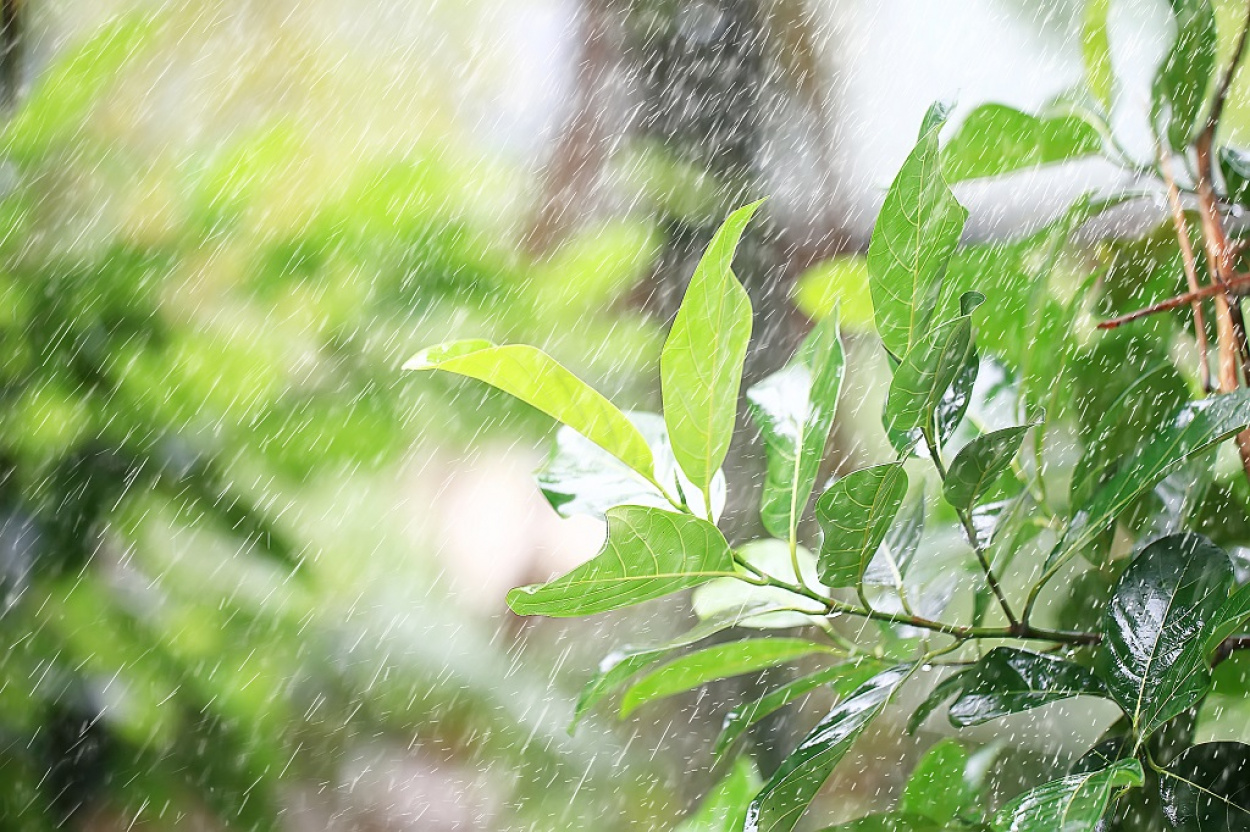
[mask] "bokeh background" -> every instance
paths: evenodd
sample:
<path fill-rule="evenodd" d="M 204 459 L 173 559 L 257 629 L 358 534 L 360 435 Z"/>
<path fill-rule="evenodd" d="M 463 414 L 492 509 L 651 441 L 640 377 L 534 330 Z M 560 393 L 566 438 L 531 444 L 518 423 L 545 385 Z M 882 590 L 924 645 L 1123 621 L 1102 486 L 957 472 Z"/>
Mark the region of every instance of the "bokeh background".
<path fill-rule="evenodd" d="M 878 203 L 933 99 L 956 100 L 955 121 L 986 100 L 1035 110 L 1080 82 L 1082 5 L 1071 0 L 239 0 L 5 0 L 5 103 L 0 149 L 0 824 L 4 830 L 597 830 L 673 828 L 714 779 L 709 746 L 727 706 L 758 680 L 728 682 L 615 722 L 607 710 L 566 732 L 577 690 L 611 648 L 679 632 L 692 617 L 681 601 L 571 625 L 515 619 L 503 605 L 505 590 L 567 569 L 595 552 L 603 529 L 553 513 L 530 477 L 546 456 L 554 427 L 542 416 L 476 384 L 400 373 L 399 364 L 420 347 L 458 336 L 537 343 L 626 407 L 658 409 L 657 361 L 664 333 L 698 253 L 727 210 L 761 194 L 772 198 L 738 263 L 758 313 L 748 380 L 777 368 L 812 321 L 840 302 L 852 365 L 827 474 L 874 461 L 888 450 L 875 419 L 881 396 L 862 259 Z M 1082 191 L 1122 181 L 1125 173 L 1098 161 L 961 189 L 973 240 L 1008 239 L 1036 227 Z M 832 786 L 825 810 L 846 817 L 887 800 L 909 750 L 887 720 Z M 1162 3 L 1128 0 L 1114 4 L 1111 31 L 1117 70 L 1145 90 L 1167 37 Z M 1015 748 L 1014 764 L 1080 750 L 1057 708 L 1006 737 L 977 737 Z M 738 540 L 752 534 L 755 458 L 734 452 L 728 527 Z M 793 742 L 823 705 L 819 695 L 804 710 L 767 724 L 753 740 L 761 764 Z M 1123 107 L 1124 136 L 1150 154 L 1142 113 Z M 1234 132 L 1250 129 L 1244 88 L 1229 103 Z"/>

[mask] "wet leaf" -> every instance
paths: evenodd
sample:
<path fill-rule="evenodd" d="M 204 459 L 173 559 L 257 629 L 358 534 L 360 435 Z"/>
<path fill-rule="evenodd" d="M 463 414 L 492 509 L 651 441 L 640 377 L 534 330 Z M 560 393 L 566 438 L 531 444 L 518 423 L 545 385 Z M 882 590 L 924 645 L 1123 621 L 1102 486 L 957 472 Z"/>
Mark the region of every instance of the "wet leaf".
<path fill-rule="evenodd" d="M 608 536 L 603 548 L 595 558 L 563 576 L 545 584 L 518 588 L 508 592 L 507 603 L 516 614 L 561 617 L 583 616 L 633 605 L 700 584 L 713 578 L 733 575 L 734 564 L 728 544 L 715 526 L 701 519 L 646 507 L 623 506 L 607 512 Z"/>
<path fill-rule="evenodd" d="M 888 191 L 873 231 L 868 253 L 871 292 L 878 331 L 887 350 L 899 358 L 909 353 L 926 333 L 937 301 L 946 264 L 959 241 L 967 215 L 942 178 L 939 151 L 939 135 L 944 119 L 933 118 L 904 163 Z"/>
<path fill-rule="evenodd" d="M 761 787 L 761 780 L 751 759 L 745 756 L 736 760 L 728 775 L 705 797 L 699 808 L 679 824 L 674 832 L 738 832 L 742 827 L 747 809 L 754 794 Z"/>
<path fill-rule="evenodd" d="M 644 704 L 698 687 L 715 680 L 744 674 L 782 664 L 807 655 L 833 652 L 831 647 L 803 639 L 787 638 L 754 638 L 714 645 L 680 657 L 645 675 L 628 689 L 621 700 L 620 715 L 625 717 Z"/>
<path fill-rule="evenodd" d="M 909 674 L 910 666 L 898 666 L 885 671 L 866 682 L 831 710 L 801 742 L 759 793 L 747 813 L 744 832 L 791 832 L 820 788 L 860 734 L 881 712 L 895 692 Z"/>
<path fill-rule="evenodd" d="M 816 515 L 824 536 L 818 559 L 818 570 L 822 583 L 830 587 L 854 586 L 861 580 L 870 561 L 885 537 L 907 491 L 908 479 L 901 463 L 889 463 L 855 471 L 834 482 L 817 502 Z"/>
<path fill-rule="evenodd" d="M 700 489 L 707 488 L 726 457 L 735 422 L 739 389 L 752 321 L 750 299 L 732 271 L 732 261 L 740 238 L 760 201 L 734 211 L 716 233 L 695 270 L 666 341 L 661 355 L 661 382 L 665 418 L 675 456 L 683 472 Z"/>
<path fill-rule="evenodd" d="M 427 348 L 404 363 L 404 370 L 440 370 L 479 380 L 510 394 L 575 430 L 646 478 L 654 478 L 654 460 L 646 440 L 624 414 L 605 398 L 541 350 L 525 345 L 496 346 L 485 340 L 463 340 Z"/>
<path fill-rule="evenodd" d="M 761 500 L 761 519 L 766 530 L 775 537 L 788 539 L 806 507 L 822 460 L 837 405 L 845 363 L 836 317 L 830 317 L 817 325 L 804 341 L 793 359 L 786 367 L 752 387 L 747 394 L 751 415 L 761 430 L 766 446 L 768 465 Z"/>
<path fill-rule="evenodd" d="M 984 104 L 970 114 L 947 144 L 942 154 L 943 170 L 948 182 L 1000 175 L 1027 168 L 1056 163 L 1100 153 L 1103 143 L 1096 129 L 1081 118 L 1071 115 L 1035 116 L 1001 104 Z"/>
<path fill-rule="evenodd" d="M 899 802 L 898 808 L 904 814 L 928 818 L 942 826 L 951 823 L 961 811 L 974 797 L 965 779 L 968 756 L 964 748 L 954 740 L 947 739 L 938 742 L 929 749 L 913 769 Z"/>
<path fill-rule="evenodd" d="M 1032 709 L 1056 701 L 1080 695 L 1106 696 L 1106 690 L 1101 682 L 1088 670 L 1062 658 L 1009 647 L 997 647 L 984 656 L 967 674 L 961 677 L 960 689 L 949 710 L 950 722 L 961 727 L 975 725 L 1008 715 Z"/>
<path fill-rule="evenodd" d="M 1231 566 L 1224 552 L 1196 534 L 1182 534 L 1159 539 L 1140 553 L 1123 573 L 1105 614 L 1103 626 L 1104 639 L 1097 656 L 1096 672 L 1129 717 L 1139 741 L 1200 700 L 1208 689 L 1211 681 L 1204 650 L 1217 611 L 1227 598 L 1232 578 Z"/>
<path fill-rule="evenodd" d="M 829 685 L 839 698 L 847 695 L 883 669 L 879 662 L 867 658 L 836 665 L 799 678 L 785 684 L 755 700 L 735 706 L 726 716 L 722 728 L 714 747 L 714 753 L 721 756 L 753 724 L 824 685 Z"/>
<path fill-rule="evenodd" d="M 1091 832 L 1107 810 L 1112 800 L 1121 789 L 1142 785 L 1143 775 L 1140 762 L 1128 759 L 1096 772 L 1068 776 L 1045 784 L 1021 795 L 1002 809 L 996 817 L 993 825 L 996 832 Z"/>
<path fill-rule="evenodd" d="M 1169 0 L 1177 31 L 1176 37 L 1155 78 L 1152 93 L 1152 122 L 1163 125 L 1163 134 L 1174 149 L 1181 150 L 1189 144 L 1199 128 L 1199 119 L 1206 105 L 1208 87 L 1214 72 L 1216 57 L 1216 23 L 1214 10 L 1209 0 Z"/>
<path fill-rule="evenodd" d="M 948 503 L 957 509 L 969 510 L 1002 473 L 1007 470 L 1020 447 L 1026 433 L 1033 425 L 1025 425 L 1000 430 L 977 437 L 959 452 L 950 466 L 944 483 L 943 494 Z"/>
<path fill-rule="evenodd" d="M 1250 829 L 1250 746 L 1236 742 L 1214 742 L 1196 745 L 1186 750 L 1160 774 L 1160 783 L 1165 813 L 1177 832 L 1243 832 Z"/>

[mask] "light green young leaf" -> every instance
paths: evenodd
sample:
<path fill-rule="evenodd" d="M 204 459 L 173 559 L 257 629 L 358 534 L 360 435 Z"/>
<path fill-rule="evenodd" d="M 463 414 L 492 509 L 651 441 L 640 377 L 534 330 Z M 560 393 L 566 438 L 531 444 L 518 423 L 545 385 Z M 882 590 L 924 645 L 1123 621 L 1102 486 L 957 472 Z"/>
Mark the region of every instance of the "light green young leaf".
<path fill-rule="evenodd" d="M 1216 57 L 1216 18 L 1210 0 L 1169 0 L 1177 29 L 1176 37 L 1155 78 L 1152 93 L 1152 121 L 1156 124 L 1164 123 L 1163 133 L 1174 150 L 1183 150 L 1195 136 L 1207 101 L 1207 91 L 1214 73 Z"/>
<path fill-rule="evenodd" d="M 768 463 L 761 501 L 761 519 L 766 530 L 775 537 L 787 540 L 807 505 L 823 456 L 837 405 L 845 364 L 836 315 L 819 323 L 808 336 L 787 366 L 752 387 L 746 392 L 751 414 L 761 430 L 766 444 Z"/>
<path fill-rule="evenodd" d="M 868 253 L 871 292 L 878 331 L 887 350 L 897 357 L 905 356 L 926 333 L 936 304 L 945 267 L 961 235 L 968 213 L 957 201 L 942 177 L 939 149 L 939 135 L 944 119 L 934 116 L 894 180 L 887 194 L 873 231 Z"/>
<path fill-rule="evenodd" d="M 1114 79 L 1107 22 L 1111 0 L 1087 0 L 1083 21 L 1082 44 L 1082 53 L 1084 61 L 1086 82 L 1091 93 L 1105 110 L 1110 110 L 1114 88 Z"/>
<path fill-rule="evenodd" d="M 1038 117 L 1000 104 L 985 104 L 970 113 L 943 151 L 943 173 L 950 183 L 976 178 L 997 176 L 1027 168 L 1056 163 L 1100 153 L 1102 149 L 1102 140 L 1095 128 L 1078 116 L 1062 114 Z"/>
<path fill-rule="evenodd" d="M 744 756 L 736 760 L 730 772 L 703 801 L 698 809 L 678 826 L 674 832 L 739 832 L 744 822 L 746 812 L 753 796 L 763 783 L 750 757 Z"/>
<path fill-rule="evenodd" d="M 628 418 L 608 400 L 542 351 L 527 345 L 496 346 L 485 340 L 464 340 L 427 348 L 406 361 L 402 369 L 416 371 L 439 370 L 477 379 L 514 396 L 580 433 L 650 481 L 654 481 L 654 459 L 646 440 Z"/>
<path fill-rule="evenodd" d="M 647 507 L 623 506 L 607 512 L 608 535 L 602 551 L 589 562 L 546 584 L 518 588 L 508 592 L 507 603 L 517 615 L 541 615 L 553 617 L 572 617 L 594 614 L 633 605 L 697 585 L 714 578 L 734 575 L 731 549 L 716 526 L 698 518 Z"/>
<path fill-rule="evenodd" d="M 898 666 L 884 671 L 866 682 L 833 708 L 800 743 L 759 793 L 748 811 L 743 832 L 791 832 L 821 787 L 861 733 L 884 709 L 895 692 L 910 674 L 911 666 Z"/>
<path fill-rule="evenodd" d="M 959 743 L 951 739 L 945 739 L 932 746 L 919 761 L 912 772 L 899 802 L 899 811 L 907 815 L 927 817 L 941 826 L 951 823 L 960 812 L 974 797 L 968 785 L 965 775 L 969 755 Z"/>
<path fill-rule="evenodd" d="M 807 655 L 833 652 L 831 647 L 802 639 L 773 637 L 740 640 L 715 645 L 684 655 L 645 675 L 631 686 L 623 696 L 619 714 L 624 718 L 644 704 L 696 688 L 714 680 L 732 677 L 779 665 Z"/>
<path fill-rule="evenodd" d="M 1022 444 L 1025 434 L 1033 425 L 1027 425 L 1008 428 L 985 434 L 973 440 L 957 454 L 948 471 L 943 490 L 944 496 L 948 503 L 957 509 L 964 510 L 971 508 L 1000 475 L 1007 469 Z"/>
<path fill-rule="evenodd" d="M 985 298 L 974 292 L 968 292 L 961 301 L 962 315 L 935 327 L 916 344 L 895 371 L 890 387 L 883 417 L 887 432 L 905 433 L 919 429 L 937 430 L 933 416 L 948 390 L 967 365 L 973 346 L 971 313 Z"/>
<path fill-rule="evenodd" d="M 1072 775 L 1040 786 L 1022 795 L 1005 806 L 996 817 L 993 826 L 995 832 L 1092 832 L 1107 810 L 1112 800 L 1120 790 L 1142 785 L 1144 777 L 1141 765 L 1136 759 L 1130 759 L 1092 773 Z"/>
<path fill-rule="evenodd" d="M 761 203 L 757 202 L 734 211 L 715 234 L 692 277 L 661 354 L 661 379 L 664 414 L 675 456 L 687 477 L 700 489 L 707 488 L 726 456 L 734 428 L 742 369 L 751 332 L 751 309 L 749 297 L 731 270 L 734 253 L 745 227 Z"/>
<path fill-rule="evenodd" d="M 818 570 L 822 583 L 830 587 L 845 587 L 857 585 L 886 535 L 907 491 L 908 479 L 901 461 L 871 467 L 853 472 L 835 482 L 818 500 L 815 513 L 825 536 L 818 558 Z"/>

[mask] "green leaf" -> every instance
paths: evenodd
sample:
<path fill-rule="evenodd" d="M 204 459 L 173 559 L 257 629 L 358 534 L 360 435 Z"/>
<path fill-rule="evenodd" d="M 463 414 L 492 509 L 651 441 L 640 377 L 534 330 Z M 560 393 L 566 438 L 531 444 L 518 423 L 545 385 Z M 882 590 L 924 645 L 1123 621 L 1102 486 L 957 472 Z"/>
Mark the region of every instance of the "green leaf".
<path fill-rule="evenodd" d="M 792 628 L 813 624 L 813 616 L 819 616 L 824 612 L 813 603 L 797 597 L 785 588 L 757 585 L 733 578 L 723 578 L 710 581 L 695 589 L 691 599 L 693 610 L 702 619 L 714 618 L 736 610 L 771 607 L 771 611 L 766 610 L 742 619 L 739 626 L 758 629 Z M 739 558 L 769 576 L 793 582 L 795 577 L 788 543 L 771 538 L 763 538 L 743 545 L 736 550 Z M 802 580 L 812 587 L 819 587 L 815 556 L 803 546 L 796 546 L 795 556 L 800 566 Z M 742 575 L 748 571 L 739 566 Z"/>
<path fill-rule="evenodd" d="M 906 728 L 907 734 L 914 734 L 934 711 L 947 701 L 961 693 L 973 672 L 972 667 L 956 672 L 948 676 L 935 686 L 930 693 L 915 710 L 909 719 Z"/>
<path fill-rule="evenodd" d="M 943 832 L 950 827 L 937 823 L 926 817 L 891 812 L 870 815 L 833 827 L 827 828 L 821 832 Z"/>
<path fill-rule="evenodd" d="M 869 274 L 866 258 L 862 255 L 833 256 L 809 268 L 796 278 L 793 299 L 798 309 L 813 320 L 822 320 L 836 313 L 840 325 L 855 331 L 873 331 L 873 307 L 869 284 Z"/>
<path fill-rule="evenodd" d="M 996 817 L 993 826 L 996 832 L 1092 832 L 1119 790 L 1141 785 L 1144 779 L 1140 763 L 1135 760 L 1126 760 L 1096 772 L 1068 776 L 1045 784 L 1021 795 L 1003 808 Z"/>
<path fill-rule="evenodd" d="M 608 532 L 604 547 L 594 559 L 549 583 L 518 588 L 508 592 L 507 603 L 516 614 L 561 617 L 583 616 L 633 605 L 700 584 L 713 578 L 733 575 L 734 566 L 730 549 L 723 536 L 715 526 L 701 519 L 647 507 L 623 506 L 607 512 Z"/>
<path fill-rule="evenodd" d="M 1181 534 L 1156 540 L 1138 555 L 1122 575 L 1104 615 L 1103 640 L 1097 656 L 1096 671 L 1129 718 L 1139 742 L 1147 738 L 1162 725 L 1200 700 L 1210 686 L 1210 674 L 1206 664 L 1205 645 L 1217 611 L 1227 598 L 1232 578 L 1231 564 L 1224 552 L 1199 535 Z"/>
<path fill-rule="evenodd" d="M 926 817 L 943 826 L 950 823 L 974 797 L 969 788 L 965 776 L 968 759 L 967 751 L 957 742 L 946 738 L 932 746 L 918 762 L 909 779 L 898 804 L 899 810 L 904 814 Z"/>
<path fill-rule="evenodd" d="M 1107 22 L 1111 0 L 1087 0 L 1083 21 L 1082 48 L 1087 86 L 1094 97 L 1106 110 L 1110 110 L 1114 85 L 1114 78 Z"/>
<path fill-rule="evenodd" d="M 708 515 L 703 495 L 680 471 L 672 452 L 663 418 L 656 413 L 626 412 L 626 416 L 636 427 L 651 449 L 657 486 L 567 425 L 557 431 L 552 455 L 535 476 L 541 490 L 554 509 L 563 516 L 587 515 L 602 519 L 610 508 L 622 505 L 638 505 L 669 509 L 671 505 L 658 486 L 662 486 L 671 495 L 682 494 L 692 514 L 702 517 Z M 723 510 L 726 496 L 725 473 L 719 472 L 711 483 L 712 519 L 718 518 Z"/>
<path fill-rule="evenodd" d="M 1060 162 L 1101 153 L 1102 140 L 1095 128 L 1083 119 L 1072 115 L 1034 116 L 1001 104 L 985 104 L 972 111 L 942 153 L 943 171 L 948 182 L 956 182 L 968 179 L 997 176 L 1022 169 Z"/>
<path fill-rule="evenodd" d="M 935 429 L 934 414 L 952 384 L 968 364 L 969 356 L 973 350 L 971 312 L 985 299 L 978 294 L 970 292 L 962 299 L 963 315 L 934 327 L 905 357 L 894 373 L 884 411 L 884 422 L 887 432 L 905 433 L 916 430 Z"/>
<path fill-rule="evenodd" d="M 406 361 L 402 369 L 415 371 L 440 370 L 482 381 L 519 399 L 575 430 L 649 480 L 654 480 L 654 459 L 646 440 L 625 415 L 604 397 L 542 351 L 526 345 L 497 346 L 483 340 L 463 340 L 427 348 Z"/>
<path fill-rule="evenodd" d="M 833 652 L 831 647 L 803 639 L 787 638 L 754 638 L 714 645 L 680 657 L 649 673 L 633 684 L 623 696 L 619 713 L 623 719 L 644 704 L 696 688 L 714 680 L 732 677 L 779 665 L 807 655 Z"/>
<path fill-rule="evenodd" d="M 751 759 L 745 756 L 736 760 L 729 774 L 705 797 L 698 810 L 688 817 L 676 828 L 675 832 L 738 832 L 742 827 L 748 807 L 754 794 L 761 787 L 761 780 Z"/>
<path fill-rule="evenodd" d="M 1237 742 L 1213 742 L 1196 745 L 1186 750 L 1161 773 L 1160 783 L 1165 813 L 1176 832 L 1242 832 L 1250 828 L 1250 746 Z"/>
<path fill-rule="evenodd" d="M 741 625 L 743 621 L 757 615 L 766 615 L 777 608 L 772 605 L 754 607 L 740 605 L 703 620 L 684 634 L 658 644 L 642 646 L 628 646 L 612 651 L 600 662 L 597 672 L 583 687 L 576 704 L 570 731 L 574 728 L 587 711 L 635 674 L 678 649 L 689 646 L 729 628 Z"/>
<path fill-rule="evenodd" d="M 880 663 L 871 659 L 860 659 L 856 661 L 836 665 L 796 679 L 753 701 L 735 706 L 726 716 L 722 728 L 714 747 L 714 753 L 719 756 L 729 749 L 751 725 L 822 686 L 829 685 L 840 698 L 847 695 L 883 669 Z"/>
<path fill-rule="evenodd" d="M 775 537 L 788 540 L 806 507 L 822 460 L 837 405 L 845 363 L 836 317 L 830 317 L 817 325 L 804 341 L 793 359 L 786 367 L 753 386 L 747 393 L 750 413 L 761 430 L 766 444 L 768 465 L 761 501 L 761 519 L 766 530 Z"/>
<path fill-rule="evenodd" d="M 800 743 L 796 750 L 787 758 L 757 796 L 747 813 L 744 832 L 791 832 L 820 788 L 860 734 L 881 712 L 900 685 L 905 681 L 911 670 L 911 666 L 898 666 L 884 671 L 866 682 L 831 710 Z"/>
<path fill-rule="evenodd" d="M 1136 498 L 1182 466 L 1186 460 L 1211 448 L 1250 426 L 1250 390 L 1242 390 L 1210 397 L 1183 406 L 1169 425 L 1161 430 L 1124 462 L 1118 473 L 1098 489 L 1088 503 L 1073 517 L 1062 539 L 1047 558 L 1047 569 L 1052 570 L 1073 553 L 1081 550 L 1095 541 Z"/>
<path fill-rule="evenodd" d="M 961 450 L 949 467 L 943 490 L 945 500 L 957 509 L 969 510 L 1002 473 L 1007 469 L 1022 443 L 1026 432 L 1033 426 L 1025 425 L 995 431 L 976 438 Z"/>
<path fill-rule="evenodd" d="M 997 647 L 984 656 L 961 678 L 958 695 L 948 711 L 951 724 L 962 727 L 979 724 L 1011 714 L 1022 712 L 1056 701 L 1080 695 L 1106 696 L 1106 690 L 1101 682 L 1086 669 L 1062 658 L 1008 647 Z"/>
<path fill-rule="evenodd" d="M 1226 194 L 1231 201 L 1244 207 L 1250 204 L 1250 155 L 1240 149 L 1229 147 L 1221 147 L 1218 153 L 1219 164 L 1225 183 Z"/>
<path fill-rule="evenodd" d="M 816 514 L 824 535 L 818 559 L 818 571 L 822 583 L 829 587 L 855 586 L 861 579 L 870 561 L 885 537 L 900 507 L 908 487 L 908 478 L 900 461 L 858 470 L 836 481 L 817 501 Z"/>
<path fill-rule="evenodd" d="M 1238 587 L 1218 609 L 1208 627 L 1209 634 L 1206 639 L 1204 654 L 1210 657 L 1225 639 L 1236 634 L 1243 629 L 1250 616 L 1250 584 Z"/>
<path fill-rule="evenodd" d="M 942 178 L 938 139 L 943 120 L 938 116 L 925 130 L 891 185 L 873 230 L 868 253 L 869 282 L 878 331 L 887 350 L 896 356 L 905 356 L 927 332 L 936 303 L 946 265 L 960 238 L 967 215 Z"/>
<path fill-rule="evenodd" d="M 661 354 L 661 380 L 664 414 L 675 456 L 682 470 L 699 489 L 707 488 L 726 456 L 734 428 L 741 376 L 752 325 L 750 300 L 732 271 L 733 256 L 744 229 L 761 202 L 757 202 L 734 211 L 716 233 L 695 270 Z"/>
<path fill-rule="evenodd" d="M 1155 78 L 1152 93 L 1152 123 L 1166 122 L 1164 134 L 1174 150 L 1183 150 L 1196 134 L 1207 101 L 1207 90 L 1214 72 L 1216 57 L 1216 23 L 1214 10 L 1209 0 L 1169 0 L 1177 29 L 1177 35 Z"/>

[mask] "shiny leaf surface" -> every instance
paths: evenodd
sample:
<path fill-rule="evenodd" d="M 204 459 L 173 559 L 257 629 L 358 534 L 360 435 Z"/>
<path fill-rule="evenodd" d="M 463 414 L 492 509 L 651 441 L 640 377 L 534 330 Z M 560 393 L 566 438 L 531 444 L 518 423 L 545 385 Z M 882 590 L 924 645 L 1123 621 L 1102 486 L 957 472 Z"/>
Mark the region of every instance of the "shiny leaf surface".
<path fill-rule="evenodd" d="M 1192 746 L 1170 763 L 1159 778 L 1166 816 L 1178 832 L 1245 832 L 1250 829 L 1250 746 L 1236 742 L 1214 742 Z"/>
<path fill-rule="evenodd" d="M 1011 647 L 997 647 L 984 656 L 961 680 L 960 691 L 949 709 L 950 721 L 960 727 L 974 725 L 1078 695 L 1105 696 L 1106 691 L 1102 683 L 1087 669 L 1059 657 L 1035 653 Z"/>
<path fill-rule="evenodd" d="M 956 509 L 970 509 L 1002 473 L 1007 470 L 1020 447 L 1027 432 L 1032 426 L 1026 425 L 998 430 L 978 437 L 961 449 L 949 467 L 943 490 L 944 498 Z"/>
<path fill-rule="evenodd" d="M 736 761 L 729 773 L 705 798 L 698 809 L 677 826 L 674 832 L 739 832 L 743 825 L 745 814 L 753 796 L 761 785 L 760 777 L 750 759 L 744 756 Z"/>
<path fill-rule="evenodd" d="M 1135 760 L 1127 760 L 1095 772 L 1068 776 L 1045 784 L 1022 795 L 1004 807 L 996 817 L 993 826 L 996 832 L 1091 832 L 1107 810 L 1113 798 L 1120 790 L 1143 784 L 1143 774 L 1140 763 Z"/>
<path fill-rule="evenodd" d="M 853 586 L 860 581 L 870 561 L 884 539 L 907 491 L 908 479 L 901 463 L 889 463 L 855 471 L 836 481 L 817 501 L 816 515 L 824 536 L 818 559 L 818 570 L 822 582 L 829 587 Z"/>

